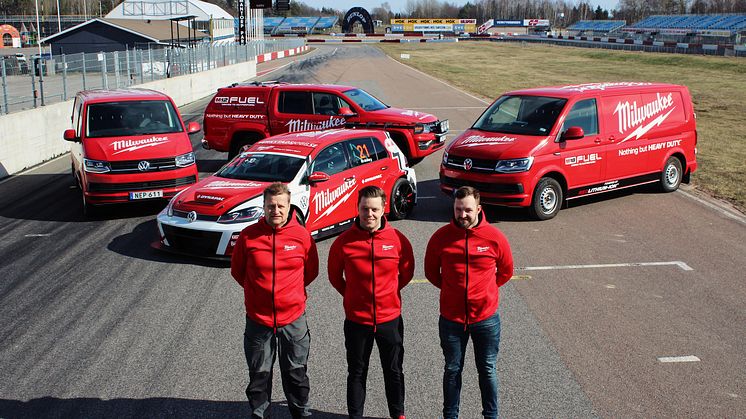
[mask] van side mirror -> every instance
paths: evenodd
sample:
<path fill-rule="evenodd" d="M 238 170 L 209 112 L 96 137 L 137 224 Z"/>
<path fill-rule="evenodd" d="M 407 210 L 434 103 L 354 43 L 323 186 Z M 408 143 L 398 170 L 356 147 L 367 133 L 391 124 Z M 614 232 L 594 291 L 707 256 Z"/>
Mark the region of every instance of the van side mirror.
<path fill-rule="evenodd" d="M 201 127 L 199 123 L 197 122 L 189 122 L 187 126 L 187 133 L 190 134 L 196 133 L 200 131 L 201 129 Z"/>
<path fill-rule="evenodd" d="M 67 141 L 74 142 L 80 142 L 80 138 L 76 135 L 76 133 L 75 129 L 66 129 L 63 134 L 63 139 Z"/>
<path fill-rule="evenodd" d="M 570 127 L 561 134 L 560 141 L 572 140 L 584 138 L 585 134 L 583 128 L 575 126 Z"/>
<path fill-rule="evenodd" d="M 346 116 L 351 117 L 356 116 L 358 115 L 354 112 L 348 107 L 342 107 L 338 109 L 338 114 L 342 116 Z"/>
<path fill-rule="evenodd" d="M 313 184 L 327 181 L 330 179 L 329 175 L 323 172 L 314 172 L 308 176 L 308 180 L 310 184 Z"/>

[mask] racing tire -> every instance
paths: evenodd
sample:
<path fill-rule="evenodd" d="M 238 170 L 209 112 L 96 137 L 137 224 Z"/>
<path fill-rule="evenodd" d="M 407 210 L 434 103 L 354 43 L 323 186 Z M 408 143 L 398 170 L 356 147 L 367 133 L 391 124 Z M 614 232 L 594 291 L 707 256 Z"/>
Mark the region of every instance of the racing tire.
<path fill-rule="evenodd" d="M 661 187 L 662 191 L 668 193 L 677 190 L 682 180 L 683 176 L 682 166 L 681 162 L 678 158 L 671 156 L 667 161 L 661 173 Z"/>
<path fill-rule="evenodd" d="M 532 200 L 529 210 L 531 217 L 537 220 L 547 220 L 555 217 L 560 210 L 564 199 L 562 187 L 557 180 L 549 177 L 545 177 L 540 180 L 534 189 Z"/>
<path fill-rule="evenodd" d="M 407 179 L 399 178 L 395 183 L 391 191 L 389 199 L 389 219 L 394 220 L 399 220 L 407 218 L 412 212 L 414 208 L 416 200 L 416 193 L 412 185 Z"/>

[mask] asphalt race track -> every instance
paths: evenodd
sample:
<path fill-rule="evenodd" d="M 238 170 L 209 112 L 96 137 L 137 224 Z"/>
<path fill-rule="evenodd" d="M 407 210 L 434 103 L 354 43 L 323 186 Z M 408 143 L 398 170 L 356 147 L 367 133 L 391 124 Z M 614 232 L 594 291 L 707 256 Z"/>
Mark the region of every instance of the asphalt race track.
<path fill-rule="evenodd" d="M 487 209 L 487 217 L 508 235 L 518 269 L 514 280 L 501 289 L 502 342 L 499 368 L 502 416 L 507 418 L 668 417 L 742 417 L 746 411 L 746 281 L 746 218 L 684 192 L 662 194 L 649 187 L 574 202 L 551 221 L 531 222 L 524 210 Z M 224 264 L 159 253 L 148 246 L 156 237 L 155 215 L 165 203 L 108 208 L 94 220 L 82 217 L 80 192 L 75 188 L 66 156 L 0 183 L 0 418 L 79 417 L 223 418 L 247 416 L 244 390 L 248 377 L 241 343 L 244 323 L 242 293 Z M 324 46 L 307 55 L 259 65 L 262 78 L 305 83 L 340 83 L 362 87 L 387 103 L 449 118 L 453 138 L 475 120 L 487 103 L 391 60 L 373 46 Z M 426 243 L 432 233 L 450 218 L 451 201 L 439 192 L 437 174 L 441 151 L 416 166 L 420 201 L 412 219 L 393 223 L 412 240 L 418 264 L 414 280 L 403 292 L 408 418 L 439 418 L 443 356 L 437 338 L 438 292 L 424 280 L 422 265 Z M 314 414 L 318 418 L 345 418 L 346 363 L 344 357 L 341 298 L 326 279 L 326 257 L 333 238 L 319 242 L 322 275 L 309 287 L 308 312 L 313 339 L 309 364 Z M 378 419 L 387 415 L 380 365 L 374 350 L 368 384 L 367 416 Z M 472 354 L 467 357 L 462 396 L 462 418 L 480 418 L 479 392 Z M 192 137 L 202 175 L 214 172 L 225 162 L 226 154 L 201 149 L 199 133 Z M 273 418 L 289 418 L 277 371 L 275 375 Z M 207 98 L 180 109 L 187 120 L 201 121 Z"/>

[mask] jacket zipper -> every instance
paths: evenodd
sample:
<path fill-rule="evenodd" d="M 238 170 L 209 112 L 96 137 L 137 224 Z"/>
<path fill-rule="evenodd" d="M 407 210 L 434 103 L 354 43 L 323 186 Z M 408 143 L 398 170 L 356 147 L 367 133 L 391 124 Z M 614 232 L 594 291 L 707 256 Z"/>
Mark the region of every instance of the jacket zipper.
<path fill-rule="evenodd" d="M 465 296 L 464 294 L 465 302 L 465 316 L 464 331 L 468 330 L 469 321 L 468 302 L 469 273 L 469 254 L 468 239 L 469 233 L 466 229 L 465 236 L 465 261 L 466 263 L 465 268 L 466 272 L 465 277 Z"/>
<path fill-rule="evenodd" d="M 272 235 L 273 239 L 272 252 L 272 299 L 273 321 L 273 332 L 276 337 L 277 331 L 277 315 L 275 299 L 276 270 L 276 229 L 273 228 L 273 232 Z"/>
<path fill-rule="evenodd" d="M 373 315 L 373 332 L 376 333 L 377 327 L 376 309 L 375 286 L 375 273 L 374 250 L 374 233 L 370 233 L 371 237 L 371 269 L 372 293 Z"/>

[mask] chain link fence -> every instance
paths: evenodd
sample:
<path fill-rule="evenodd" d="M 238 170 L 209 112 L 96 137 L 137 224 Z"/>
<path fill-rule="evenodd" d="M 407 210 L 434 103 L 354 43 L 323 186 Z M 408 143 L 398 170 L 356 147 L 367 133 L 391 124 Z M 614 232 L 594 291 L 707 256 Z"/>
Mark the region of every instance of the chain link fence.
<path fill-rule="evenodd" d="M 60 55 L 52 58 L 36 57 L 31 62 L 21 61 L 12 56 L 2 60 L 0 71 L 2 75 L 2 95 L 0 105 L 0 115 L 38 107 L 72 98 L 79 90 L 126 88 L 161 79 L 196 73 L 243 62 L 255 60 L 257 55 L 304 46 L 304 39 L 282 39 L 277 40 L 256 40 L 243 45 L 238 44 L 217 46 L 207 44 L 186 48 L 152 48 L 148 46 L 125 51 Z"/>

